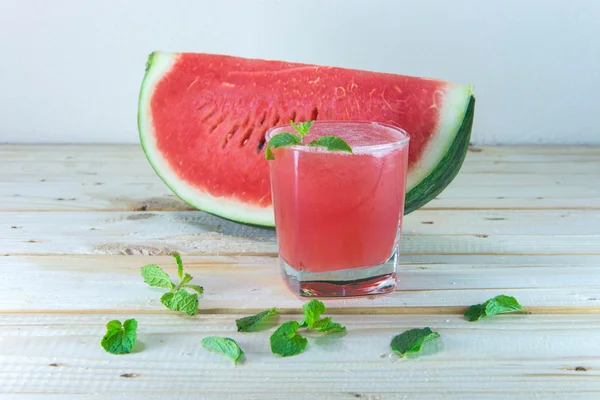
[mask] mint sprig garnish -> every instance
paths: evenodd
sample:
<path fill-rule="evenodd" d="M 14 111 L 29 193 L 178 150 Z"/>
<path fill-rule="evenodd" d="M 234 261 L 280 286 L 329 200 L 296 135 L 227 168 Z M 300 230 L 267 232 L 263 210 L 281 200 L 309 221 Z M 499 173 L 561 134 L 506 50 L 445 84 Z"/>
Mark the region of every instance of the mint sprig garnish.
<path fill-rule="evenodd" d="M 263 311 L 255 315 L 242 318 L 236 320 L 236 324 L 238 332 L 249 332 L 258 331 L 263 329 L 268 326 L 267 322 L 270 322 L 271 318 L 270 317 L 278 315 L 276 308 L 273 308 L 268 310 Z"/>
<path fill-rule="evenodd" d="M 207 348 L 221 353 L 227 356 L 233 360 L 234 364 L 237 364 L 240 359 L 244 354 L 244 353 L 237 343 L 233 339 L 229 338 L 214 336 L 210 336 L 212 337 L 207 337 L 202 340 L 202 344 Z"/>
<path fill-rule="evenodd" d="M 351 147 L 342 139 L 338 137 L 334 136 L 323 136 L 318 139 L 311 141 L 308 146 L 315 146 L 324 147 L 331 151 L 344 151 L 352 153 Z"/>
<path fill-rule="evenodd" d="M 517 312 L 527 312 L 518 302 L 515 297 L 503 295 L 499 295 L 486 301 L 485 303 L 473 305 L 468 308 L 464 314 L 464 316 L 468 321 L 473 322 L 498 314 Z"/>
<path fill-rule="evenodd" d="M 294 123 L 293 119 L 289 122 L 295 130 L 297 134 L 286 132 L 272 136 L 267 145 L 265 151 L 265 156 L 267 160 L 274 160 L 272 149 L 285 146 L 298 145 L 298 144 L 305 145 L 304 137 L 308 134 L 314 121 L 310 120 L 305 122 Z M 341 138 L 334 136 L 324 136 L 320 138 L 312 141 L 307 145 L 313 147 L 317 146 L 326 148 L 330 151 L 344 151 L 352 153 L 351 147 Z"/>
<path fill-rule="evenodd" d="M 420 351 L 425 342 L 440 337 L 438 333 L 432 331 L 428 326 L 422 329 L 415 328 L 398 335 L 393 338 L 390 345 L 393 352 L 403 357 L 409 353 L 415 353 Z"/>
<path fill-rule="evenodd" d="M 292 120 L 291 119 L 290 123 L 298 133 L 302 139 L 309 132 L 311 127 L 314 122 L 315 121 L 311 120 L 304 122 L 300 122 L 297 124 Z"/>
<path fill-rule="evenodd" d="M 138 324 L 135 319 L 128 319 L 123 324 L 118 320 L 113 320 L 107 323 L 106 327 L 107 331 L 101 341 L 101 346 L 108 352 L 114 354 L 126 354 L 131 352 L 135 345 L 137 338 L 137 328 Z"/>
<path fill-rule="evenodd" d="M 179 282 L 177 285 L 173 283 L 169 275 L 156 264 L 152 264 L 142 267 L 141 272 L 144 282 L 153 287 L 169 289 L 169 292 L 165 293 L 161 298 L 161 303 L 171 310 L 185 313 L 189 315 L 196 315 L 199 303 L 198 296 L 203 294 L 203 287 L 198 285 L 190 285 L 189 282 L 194 278 L 189 274 L 184 272 L 183 261 L 178 253 L 171 254 L 176 259 Z M 190 293 L 184 289 L 194 290 L 197 293 Z"/>
<path fill-rule="evenodd" d="M 302 142 L 302 139 L 298 136 L 294 134 L 285 132 L 287 133 L 281 133 L 274 136 L 270 139 L 268 143 L 265 151 L 266 159 L 269 160 L 274 160 L 274 156 L 272 150 L 274 148 L 299 144 Z"/>
<path fill-rule="evenodd" d="M 293 356 L 299 354 L 305 350 L 308 344 L 308 340 L 296 332 L 300 329 L 305 328 L 310 331 L 311 330 L 324 333 L 334 333 L 345 332 L 346 328 L 340 324 L 333 322 L 331 317 L 319 318 L 325 311 L 326 307 L 321 301 L 314 299 L 303 305 L 304 313 L 304 318 L 302 322 L 290 321 L 281 325 L 270 338 L 271 349 L 274 354 L 278 354 L 284 357 Z"/>

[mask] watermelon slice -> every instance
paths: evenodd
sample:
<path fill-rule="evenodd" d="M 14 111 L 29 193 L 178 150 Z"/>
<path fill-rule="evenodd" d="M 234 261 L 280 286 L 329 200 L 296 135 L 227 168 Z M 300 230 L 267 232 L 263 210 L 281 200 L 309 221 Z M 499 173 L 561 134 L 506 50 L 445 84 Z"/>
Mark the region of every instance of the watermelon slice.
<path fill-rule="evenodd" d="M 149 57 L 139 99 L 138 120 L 141 143 L 148 159 L 158 175 L 180 198 L 196 208 L 236 221 L 267 226 L 274 226 L 270 189 L 268 165 L 264 157 L 265 133 L 272 126 L 307 120 L 367 120 L 392 124 L 404 129 L 411 135 L 405 213 L 410 212 L 422 206 L 439 194 L 451 181 L 460 169 L 468 147 L 474 111 L 473 86 L 398 75 L 284 62 L 260 60 L 208 54 L 154 52 Z"/>

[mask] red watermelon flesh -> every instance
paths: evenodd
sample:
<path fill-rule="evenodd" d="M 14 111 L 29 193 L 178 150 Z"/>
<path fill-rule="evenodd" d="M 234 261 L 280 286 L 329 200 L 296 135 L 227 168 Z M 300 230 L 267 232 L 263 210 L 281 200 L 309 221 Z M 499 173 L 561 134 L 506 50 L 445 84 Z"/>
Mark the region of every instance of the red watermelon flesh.
<path fill-rule="evenodd" d="M 140 97 L 139 112 L 140 137 L 147 155 L 155 170 L 176 193 L 193 206 L 224 217 L 256 224 L 272 225 L 272 215 L 268 164 L 264 157 L 265 133 L 269 128 L 294 121 L 319 120 L 360 120 L 382 122 L 401 127 L 410 134 L 407 211 L 410 211 L 410 190 L 418 188 L 438 168 L 455 169 L 453 177 L 460 167 L 470 132 L 472 116 L 472 90 L 470 86 L 453 84 L 445 81 L 330 67 L 206 54 L 184 53 L 152 53 Z M 450 182 L 446 176 L 426 183 L 440 191 Z M 415 193 L 419 202 L 430 201 L 432 192 L 422 188 Z M 449 151 L 456 153 L 441 166 Z M 451 151 L 458 140 L 462 149 Z"/>

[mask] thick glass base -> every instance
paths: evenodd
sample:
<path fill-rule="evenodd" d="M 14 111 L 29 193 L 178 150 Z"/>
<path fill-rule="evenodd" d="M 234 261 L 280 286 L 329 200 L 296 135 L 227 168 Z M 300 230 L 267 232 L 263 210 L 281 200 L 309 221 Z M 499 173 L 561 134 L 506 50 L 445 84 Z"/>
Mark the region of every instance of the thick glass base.
<path fill-rule="evenodd" d="M 384 263 L 376 266 L 318 273 L 295 269 L 279 257 L 279 262 L 287 285 L 297 295 L 303 297 L 344 297 L 378 295 L 394 291 L 396 287 L 396 273 L 398 262 L 398 247 L 396 247 L 391 257 Z"/>

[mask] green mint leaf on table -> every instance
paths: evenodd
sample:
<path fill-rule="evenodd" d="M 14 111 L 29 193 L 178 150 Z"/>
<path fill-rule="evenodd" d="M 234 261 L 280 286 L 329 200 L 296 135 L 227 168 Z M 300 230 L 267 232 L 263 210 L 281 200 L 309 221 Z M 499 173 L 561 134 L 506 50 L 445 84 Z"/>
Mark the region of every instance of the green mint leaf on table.
<path fill-rule="evenodd" d="M 326 317 L 315 322 L 311 329 L 320 332 L 334 333 L 335 332 L 345 332 L 346 328 L 340 324 L 332 321 L 332 317 Z"/>
<path fill-rule="evenodd" d="M 409 353 L 415 353 L 420 351 L 425 341 L 440 337 L 438 333 L 432 332 L 430 328 L 427 327 L 422 329 L 417 328 L 406 331 L 403 333 L 394 337 L 391 342 L 391 347 L 393 351 L 403 357 Z"/>
<path fill-rule="evenodd" d="M 180 282 L 182 282 L 183 276 L 183 263 L 180 254 L 176 252 L 175 252 L 171 255 L 176 259 L 178 275 Z M 188 275 L 190 281 L 192 278 L 192 277 Z"/>
<path fill-rule="evenodd" d="M 138 324 L 135 319 L 128 319 L 122 324 L 117 320 L 112 320 L 106 324 L 107 331 L 101 341 L 102 347 L 108 352 L 114 354 L 123 354 L 130 353 L 135 345 L 137 337 L 137 333 L 136 333 Z"/>
<path fill-rule="evenodd" d="M 260 328 L 266 326 L 265 322 L 272 316 L 278 314 L 275 308 L 263 311 L 255 315 L 242 318 L 236 320 L 237 330 L 240 332 L 251 332 L 260 330 Z"/>
<path fill-rule="evenodd" d="M 283 357 L 293 356 L 302 353 L 306 348 L 308 343 L 307 339 L 296 333 L 300 326 L 298 322 L 294 321 L 290 321 L 281 325 L 273 334 L 270 338 L 271 351 L 275 354 L 279 354 Z"/>
<path fill-rule="evenodd" d="M 271 137 L 268 143 L 265 151 L 265 155 L 267 160 L 274 160 L 274 156 L 272 150 L 274 148 L 299 144 L 301 143 L 301 138 L 295 134 L 289 133 L 281 133 Z"/>
<path fill-rule="evenodd" d="M 311 141 L 308 146 L 315 146 L 324 147 L 331 151 L 344 151 L 352 153 L 351 147 L 342 139 L 338 137 L 334 136 L 323 136 L 318 139 Z"/>
<path fill-rule="evenodd" d="M 302 138 L 303 137 L 309 132 L 311 127 L 314 122 L 313 120 L 305 121 L 307 122 L 300 122 L 296 125 L 293 120 L 290 120 L 290 123 Z"/>
<path fill-rule="evenodd" d="M 332 322 L 332 318 L 330 317 L 319 319 L 321 315 L 325 312 L 326 307 L 321 301 L 314 299 L 303 305 L 304 313 L 304 319 L 301 325 L 303 327 L 320 332 L 343 332 L 347 329 L 340 324 Z"/>
<path fill-rule="evenodd" d="M 286 357 L 296 355 L 304 351 L 308 343 L 307 339 L 297 333 L 298 329 L 305 328 L 319 332 L 328 333 L 345 332 L 346 328 L 340 324 L 333 322 L 331 317 L 319 318 L 325 311 L 326 307 L 321 301 L 314 299 L 303 305 L 304 313 L 304 318 L 301 324 L 295 321 L 290 321 L 281 325 L 270 338 L 271 348 L 272 352 Z"/>
<path fill-rule="evenodd" d="M 324 313 L 326 308 L 324 304 L 318 300 L 314 299 L 303 305 L 304 313 L 304 320 L 301 326 L 305 327 L 312 328 L 317 321 L 319 320 L 320 316 Z"/>
<path fill-rule="evenodd" d="M 183 289 L 177 290 L 179 291 L 166 293 L 160 298 L 161 303 L 171 310 L 185 313 L 189 315 L 195 315 L 198 310 L 199 303 L 197 294 L 192 294 L 188 292 Z"/>
<path fill-rule="evenodd" d="M 465 310 L 464 316 L 467 320 L 472 322 L 487 317 L 485 309 L 486 309 L 485 303 L 483 304 L 478 304 L 470 306 L 466 311 Z"/>
<path fill-rule="evenodd" d="M 168 274 L 163 270 L 155 264 L 145 265 L 147 266 L 142 267 L 141 273 L 145 283 L 153 287 L 157 287 L 171 289 L 175 288 L 175 286 L 172 282 Z"/>
<path fill-rule="evenodd" d="M 181 280 L 181 281 L 180 285 L 184 285 L 191 281 L 193 278 L 190 274 L 186 273 L 185 274 Z"/>
<path fill-rule="evenodd" d="M 465 318 L 469 321 L 473 322 L 479 320 L 498 314 L 516 312 L 527 312 L 518 302 L 513 296 L 500 295 L 486 301 L 484 304 L 477 304 L 469 307 L 464 314 Z"/>
<path fill-rule="evenodd" d="M 198 285 L 184 285 L 181 287 L 186 288 L 196 291 L 198 294 L 199 295 L 203 295 L 203 287 Z"/>
<path fill-rule="evenodd" d="M 171 280 L 168 274 L 158 266 L 153 264 L 142 267 L 141 273 L 145 282 L 151 286 L 169 289 L 169 292 L 165 293 L 161 298 L 161 303 L 171 310 L 176 311 L 183 312 L 189 315 L 193 315 L 197 313 L 198 309 L 198 295 L 203 295 L 203 286 L 187 284 L 194 278 L 189 274 L 184 272 L 182 259 L 178 253 L 173 253 L 172 255 L 176 261 L 179 280 L 179 284 L 175 285 Z M 185 289 L 193 290 L 198 293 L 188 293 Z"/>
<path fill-rule="evenodd" d="M 242 350 L 239 346 L 233 339 L 215 336 L 210 336 L 212 337 L 207 337 L 202 340 L 202 344 L 206 347 L 210 349 L 221 353 L 231 358 L 236 365 L 240 359 L 244 354 Z"/>

